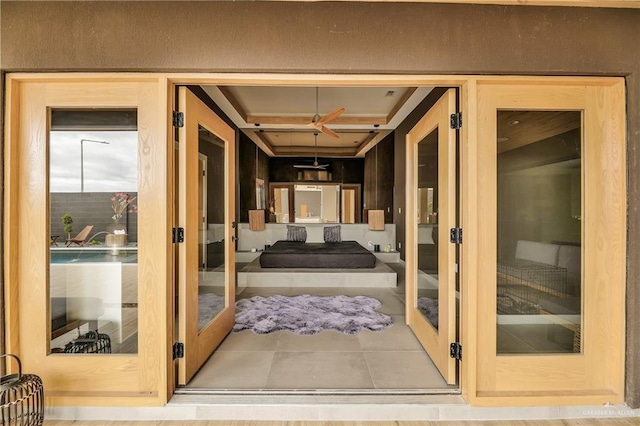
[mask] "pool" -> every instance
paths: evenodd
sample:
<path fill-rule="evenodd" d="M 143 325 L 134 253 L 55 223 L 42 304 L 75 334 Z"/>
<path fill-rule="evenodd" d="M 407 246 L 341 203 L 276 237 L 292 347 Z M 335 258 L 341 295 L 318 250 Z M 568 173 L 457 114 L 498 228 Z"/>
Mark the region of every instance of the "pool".
<path fill-rule="evenodd" d="M 131 263 L 137 263 L 137 247 L 128 247 L 106 248 L 102 247 L 98 248 L 52 248 L 50 250 L 50 262 L 55 264 L 78 263 L 87 263 L 91 262 L 100 263 L 112 262 Z"/>

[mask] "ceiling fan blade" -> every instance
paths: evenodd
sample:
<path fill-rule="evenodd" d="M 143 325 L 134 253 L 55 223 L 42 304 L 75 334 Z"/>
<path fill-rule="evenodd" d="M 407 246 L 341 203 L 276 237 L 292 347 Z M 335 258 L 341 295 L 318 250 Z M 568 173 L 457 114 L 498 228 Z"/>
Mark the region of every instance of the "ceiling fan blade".
<path fill-rule="evenodd" d="M 339 135 L 330 129 L 324 126 L 323 125 L 320 129 L 320 131 L 329 136 L 335 138 L 339 138 Z"/>
<path fill-rule="evenodd" d="M 321 131 L 321 127 L 323 126 L 317 124 L 316 122 L 311 122 L 307 124 L 307 126 L 316 130 Z"/>
<path fill-rule="evenodd" d="M 317 169 L 323 170 L 330 166 L 328 165 L 330 164 L 321 164 L 317 165 L 313 164 L 294 164 L 293 166 L 294 168 L 303 169 L 310 169 L 319 170 Z"/>
<path fill-rule="evenodd" d="M 340 116 L 341 114 L 345 112 L 345 108 L 343 107 L 344 108 L 339 108 L 330 112 L 322 117 L 318 120 L 316 121 L 316 125 L 321 126 L 329 122 L 334 120 Z"/>

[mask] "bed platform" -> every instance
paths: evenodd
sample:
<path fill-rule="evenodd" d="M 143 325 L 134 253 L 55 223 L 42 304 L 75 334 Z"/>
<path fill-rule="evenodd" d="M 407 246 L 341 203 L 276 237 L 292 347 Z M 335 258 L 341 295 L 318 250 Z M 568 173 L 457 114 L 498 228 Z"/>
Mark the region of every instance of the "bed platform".
<path fill-rule="evenodd" d="M 289 268 L 354 269 L 375 268 L 377 259 L 375 255 L 355 241 L 345 241 L 333 243 L 309 243 L 286 241 L 277 241 L 274 245 L 260 255 L 259 260 L 262 268 Z"/>
<path fill-rule="evenodd" d="M 238 281 L 238 287 L 381 287 L 397 287 L 397 273 L 383 262 L 377 260 L 374 268 L 346 269 L 322 268 L 265 268 L 261 267 L 259 258 L 254 260 L 243 268 L 237 273 Z"/>

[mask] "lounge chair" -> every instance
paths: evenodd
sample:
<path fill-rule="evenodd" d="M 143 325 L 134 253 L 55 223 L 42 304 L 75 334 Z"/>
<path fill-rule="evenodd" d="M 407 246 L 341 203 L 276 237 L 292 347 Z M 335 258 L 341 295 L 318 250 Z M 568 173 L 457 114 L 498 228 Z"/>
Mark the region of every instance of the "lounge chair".
<path fill-rule="evenodd" d="M 85 242 L 92 230 L 94 226 L 92 225 L 87 225 L 73 238 L 67 239 L 67 243 L 66 246 L 68 247 L 73 244 L 75 244 L 79 246 L 83 246 Z"/>

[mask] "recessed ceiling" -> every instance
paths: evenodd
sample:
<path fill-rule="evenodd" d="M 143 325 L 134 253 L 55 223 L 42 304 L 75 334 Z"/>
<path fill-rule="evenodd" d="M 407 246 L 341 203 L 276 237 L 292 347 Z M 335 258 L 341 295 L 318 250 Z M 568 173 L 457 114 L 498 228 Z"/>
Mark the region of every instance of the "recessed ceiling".
<path fill-rule="evenodd" d="M 258 86 L 203 86 L 204 90 L 241 130 L 268 154 L 274 156 L 314 156 L 315 152 L 313 133 L 314 129 L 308 126 L 316 113 L 316 87 Z M 326 124 L 339 138 L 332 138 L 322 133 L 318 134 L 317 155 L 327 157 L 360 157 L 400 124 L 406 117 L 426 96 L 433 89 L 430 87 L 319 87 L 317 94 L 317 113 L 322 116 L 341 107 L 346 109 L 338 118 Z"/>

